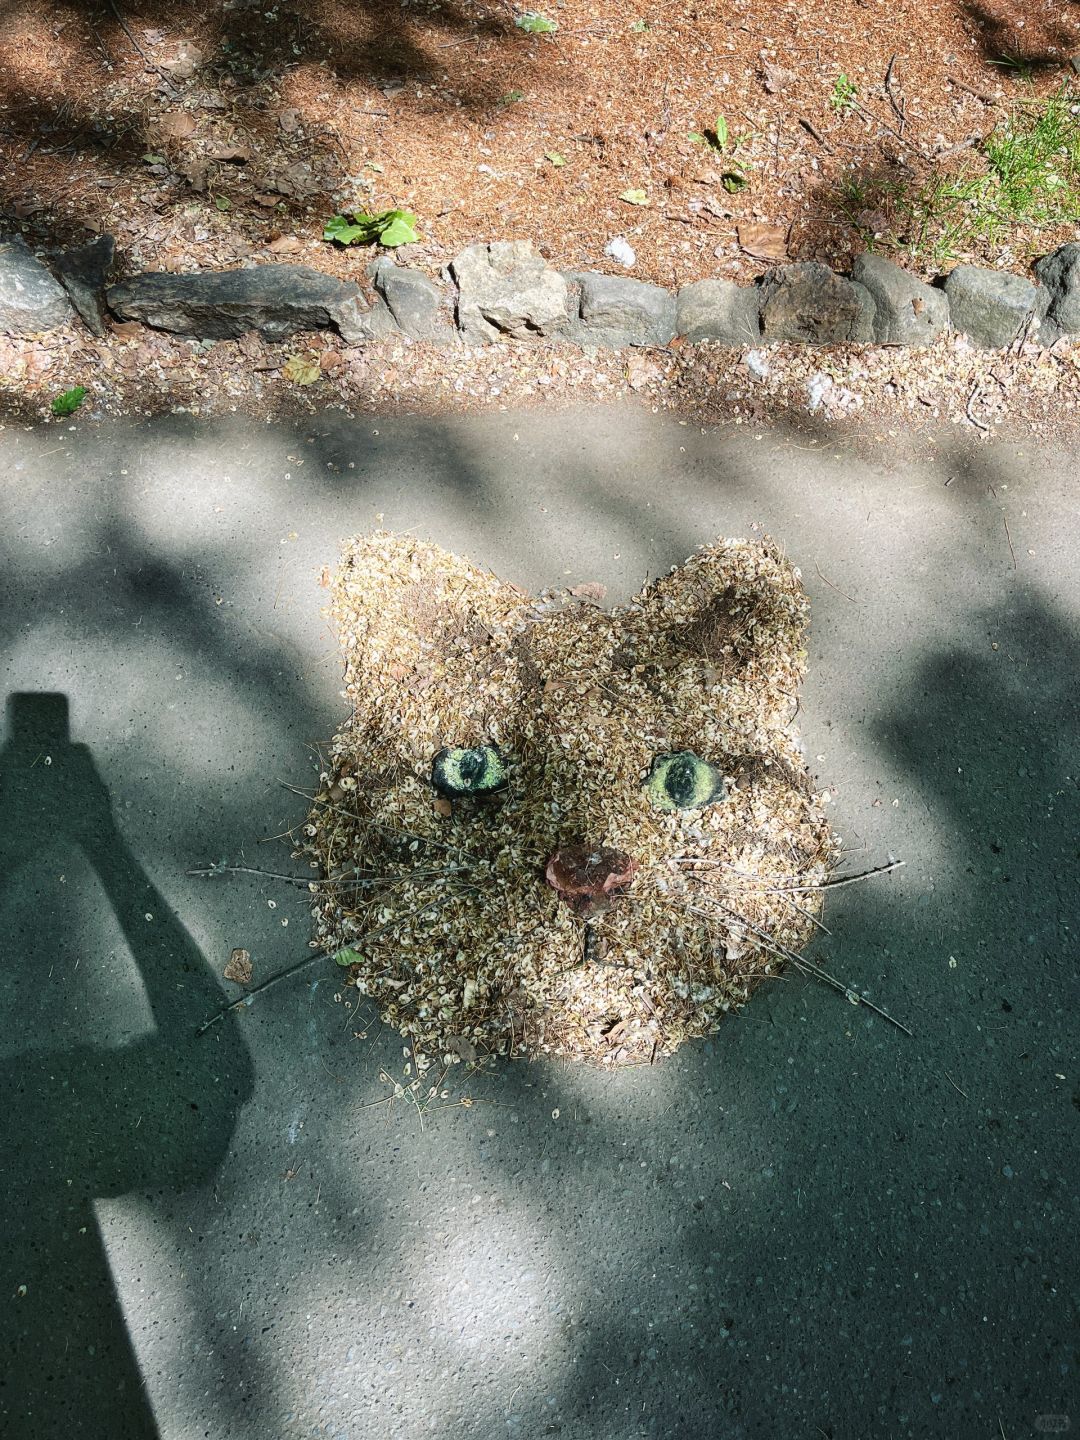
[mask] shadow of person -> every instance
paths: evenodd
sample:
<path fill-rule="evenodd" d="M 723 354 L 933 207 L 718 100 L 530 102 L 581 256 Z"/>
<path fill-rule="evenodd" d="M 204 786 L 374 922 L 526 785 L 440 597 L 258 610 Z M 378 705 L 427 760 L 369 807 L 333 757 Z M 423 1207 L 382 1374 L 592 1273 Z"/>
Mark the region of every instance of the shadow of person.
<path fill-rule="evenodd" d="M 201 954 L 124 841 L 91 752 L 69 738 L 67 698 L 61 694 L 25 693 L 8 697 L 8 738 L 0 755 L 0 914 L 6 918 L 0 977 L 7 1021 L 0 1056 L 4 1110 L 0 1131 L 5 1177 L 4 1287 L 0 1299 L 0 1433 L 7 1437 L 150 1437 L 158 1434 L 132 1348 L 95 1209 L 95 1201 L 183 1190 L 210 1178 L 225 1157 L 240 1108 L 253 1091 L 250 1059 L 232 1014 L 200 1040 L 195 1027 L 220 1001 L 220 993 Z M 119 943 L 108 954 L 108 928 Z"/>

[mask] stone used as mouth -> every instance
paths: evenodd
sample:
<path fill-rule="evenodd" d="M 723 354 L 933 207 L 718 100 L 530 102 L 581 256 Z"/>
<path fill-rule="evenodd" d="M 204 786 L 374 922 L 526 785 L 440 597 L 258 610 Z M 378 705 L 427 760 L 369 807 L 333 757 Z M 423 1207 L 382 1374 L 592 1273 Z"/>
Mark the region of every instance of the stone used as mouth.
<path fill-rule="evenodd" d="M 621 851 L 608 847 L 591 847 L 583 845 L 562 847 L 549 860 L 545 872 L 548 883 L 576 914 L 586 918 L 605 910 L 617 896 L 628 889 L 638 868 L 636 862 Z"/>

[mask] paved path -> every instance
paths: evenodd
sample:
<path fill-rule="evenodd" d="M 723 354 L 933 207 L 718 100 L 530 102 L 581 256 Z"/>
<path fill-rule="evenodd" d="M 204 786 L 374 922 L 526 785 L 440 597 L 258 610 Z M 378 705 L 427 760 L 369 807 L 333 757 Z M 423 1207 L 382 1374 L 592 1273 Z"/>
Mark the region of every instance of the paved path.
<path fill-rule="evenodd" d="M 637 1440 L 641 1437 L 1021 1437 L 1079 1423 L 1077 908 L 1078 493 L 1072 456 L 997 446 L 962 453 L 949 435 L 919 463 L 889 438 L 869 461 L 807 434 L 712 432 L 611 410 L 576 416 L 258 426 L 174 421 L 0 434 L 0 646 L 9 725 L 0 764 L 4 1163 L 14 1258 L 4 1260 L 3 1340 L 30 1355 L 0 1389 L 5 1437 L 400 1437 Z M 257 842 L 300 820 L 314 751 L 342 715 L 337 660 L 315 577 L 343 537 L 383 515 L 530 586 L 599 579 L 617 600 L 715 534 L 769 530 L 801 566 L 815 609 L 803 728 L 819 783 L 834 786 L 837 828 L 869 864 L 900 856 L 907 866 L 879 883 L 836 891 L 816 958 L 910 1024 L 915 1040 L 814 984 L 786 978 L 716 1037 L 662 1066 L 610 1076 L 555 1065 L 514 1067 L 422 1131 L 407 1109 L 372 1106 L 402 1062 L 393 1036 L 357 1043 L 325 968 L 282 984 L 195 1044 L 190 1032 L 213 1007 L 228 951 L 247 946 L 264 976 L 302 956 L 308 935 L 303 897 L 255 879 L 196 881 L 185 870 L 221 858 L 286 869 L 287 851 Z"/>

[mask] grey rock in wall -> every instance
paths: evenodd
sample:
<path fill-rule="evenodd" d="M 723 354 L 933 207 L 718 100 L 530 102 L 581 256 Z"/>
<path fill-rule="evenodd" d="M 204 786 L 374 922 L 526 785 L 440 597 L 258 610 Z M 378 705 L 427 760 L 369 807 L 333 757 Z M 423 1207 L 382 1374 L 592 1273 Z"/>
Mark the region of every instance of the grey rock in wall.
<path fill-rule="evenodd" d="M 14 236 L 0 240 L 0 333 L 19 336 L 38 334 L 68 323 L 72 317 L 72 309 L 67 295 L 45 266 L 36 258 L 20 237 Z"/>
<path fill-rule="evenodd" d="M 1047 320 L 1058 334 L 1080 333 L 1080 243 L 1074 242 L 1063 245 L 1035 265 L 1036 276 L 1046 291 Z"/>
<path fill-rule="evenodd" d="M 710 339 L 732 346 L 756 345 L 760 339 L 760 295 L 757 287 L 744 287 L 723 279 L 707 279 L 680 288 L 677 298 L 677 333 L 692 342 Z"/>
<path fill-rule="evenodd" d="M 570 337 L 579 343 L 615 347 L 665 345 L 676 335 L 677 309 L 674 295 L 662 287 L 624 277 L 585 273 L 573 277 L 580 285 L 579 315 L 572 328 Z"/>
<path fill-rule="evenodd" d="M 451 262 L 450 269 L 458 288 L 457 323 L 466 342 L 477 343 L 506 337 L 521 340 L 564 335 L 569 323 L 566 279 L 548 264 L 528 240 L 471 245 Z"/>
<path fill-rule="evenodd" d="M 264 265 L 235 270 L 191 274 L 143 273 L 109 288 L 106 297 L 110 310 L 122 320 L 137 320 L 165 331 L 210 339 L 235 338 L 254 330 L 269 339 L 280 339 L 298 331 L 334 327 L 351 343 L 372 338 L 372 316 L 357 286 L 301 265 Z"/>
<path fill-rule="evenodd" d="M 67 292 L 76 310 L 92 333 L 99 337 L 105 334 L 106 310 L 104 293 L 115 258 L 115 240 L 112 235 L 104 234 L 83 245 L 58 252 L 51 259 L 52 268 Z"/>
<path fill-rule="evenodd" d="M 964 264 L 956 267 L 945 280 L 944 289 L 949 301 L 951 321 L 954 328 L 983 348 L 1003 348 L 1014 342 L 1033 317 L 1041 318 L 1047 296 L 1030 281 L 1015 274 Z"/>
<path fill-rule="evenodd" d="M 398 328 L 414 339 L 446 342 L 456 338 L 447 307 L 447 297 L 437 284 L 420 272 L 397 265 L 387 257 L 382 257 L 369 268 L 376 290 L 385 302 Z"/>
<path fill-rule="evenodd" d="M 872 341 L 876 306 L 872 296 L 862 285 L 837 275 L 826 266 L 817 262 L 801 262 L 767 271 L 761 285 L 762 337 L 768 342 L 787 340 L 810 344 L 866 343 Z"/>
<path fill-rule="evenodd" d="M 870 293 L 876 305 L 873 325 L 873 340 L 878 343 L 888 343 L 916 347 L 930 345 L 949 329 L 949 302 L 943 290 L 922 282 L 900 267 L 876 255 L 863 254 L 856 257 L 851 278 Z"/>

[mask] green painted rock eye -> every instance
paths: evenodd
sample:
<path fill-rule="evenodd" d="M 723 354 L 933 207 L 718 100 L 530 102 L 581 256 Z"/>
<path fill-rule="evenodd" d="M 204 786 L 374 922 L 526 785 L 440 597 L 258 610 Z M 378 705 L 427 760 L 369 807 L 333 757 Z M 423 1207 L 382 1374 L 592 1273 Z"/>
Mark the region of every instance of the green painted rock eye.
<path fill-rule="evenodd" d="M 653 804 L 659 809 L 667 811 L 699 809 L 725 798 L 726 788 L 722 772 L 690 751 L 656 755 L 644 786 Z"/>
<path fill-rule="evenodd" d="M 497 749 L 488 745 L 474 748 L 444 748 L 435 756 L 432 767 L 431 783 L 436 791 L 450 799 L 489 794 L 505 788 L 507 781 L 507 770 L 505 762 Z"/>

